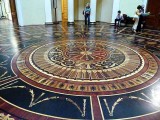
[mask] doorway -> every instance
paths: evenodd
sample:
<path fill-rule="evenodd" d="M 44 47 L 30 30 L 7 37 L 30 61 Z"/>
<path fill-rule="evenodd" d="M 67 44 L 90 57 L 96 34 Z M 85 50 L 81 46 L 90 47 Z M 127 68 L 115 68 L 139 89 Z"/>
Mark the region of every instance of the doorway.
<path fill-rule="evenodd" d="M 62 21 L 68 21 L 68 0 L 62 0 Z"/>

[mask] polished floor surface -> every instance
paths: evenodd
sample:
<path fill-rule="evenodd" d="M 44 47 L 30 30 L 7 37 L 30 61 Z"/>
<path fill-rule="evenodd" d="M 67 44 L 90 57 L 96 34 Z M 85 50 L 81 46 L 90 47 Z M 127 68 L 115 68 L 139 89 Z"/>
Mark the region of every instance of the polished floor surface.
<path fill-rule="evenodd" d="M 160 120 L 160 31 L 145 29 L 142 31 L 144 32 L 133 34 L 130 27 L 121 27 L 118 31 L 114 31 L 114 27 L 106 23 L 98 23 L 92 26 L 85 26 L 83 22 L 77 22 L 73 25 L 69 26 L 64 23 L 61 23 L 57 25 L 43 25 L 19 27 L 13 27 L 11 23 L 7 21 L 1 20 L 0 23 L 0 119 L 14 120 L 41 120 L 64 119 L 68 120 L 72 119 L 87 120 L 109 120 L 113 119 L 146 120 Z"/>

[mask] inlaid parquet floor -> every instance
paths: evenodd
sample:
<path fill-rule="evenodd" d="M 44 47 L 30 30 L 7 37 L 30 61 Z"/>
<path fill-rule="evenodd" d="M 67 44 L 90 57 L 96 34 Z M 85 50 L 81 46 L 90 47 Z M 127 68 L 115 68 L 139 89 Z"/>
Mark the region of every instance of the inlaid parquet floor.
<path fill-rule="evenodd" d="M 1 20 L 0 27 L 0 119 L 8 118 L 8 120 L 41 120 L 64 119 L 68 120 L 73 119 L 101 120 L 114 119 L 159 120 L 160 116 L 160 35 L 160 31 L 144 29 L 142 33 L 133 34 L 130 27 L 123 27 L 117 32 L 114 31 L 114 27 L 104 23 L 98 23 L 92 26 L 85 26 L 83 22 L 76 22 L 74 26 L 69 26 L 65 23 L 61 23 L 57 25 L 43 25 L 33 26 L 15 27 L 2 21 Z"/>

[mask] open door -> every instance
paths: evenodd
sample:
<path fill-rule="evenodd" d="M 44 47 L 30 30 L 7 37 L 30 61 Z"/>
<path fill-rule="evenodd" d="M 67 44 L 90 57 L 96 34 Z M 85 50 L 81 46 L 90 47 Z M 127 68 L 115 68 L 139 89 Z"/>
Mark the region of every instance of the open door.
<path fill-rule="evenodd" d="M 18 21 L 16 7 L 15 0 L 9 0 L 10 4 L 11 13 L 13 24 L 14 25 L 18 25 Z"/>
<path fill-rule="evenodd" d="M 68 0 L 62 0 L 62 21 L 68 21 Z"/>
<path fill-rule="evenodd" d="M 151 15 L 146 18 L 146 26 L 152 29 L 160 29 L 160 1 L 158 0 L 148 0 L 147 11 L 152 13 L 151 14 Z"/>

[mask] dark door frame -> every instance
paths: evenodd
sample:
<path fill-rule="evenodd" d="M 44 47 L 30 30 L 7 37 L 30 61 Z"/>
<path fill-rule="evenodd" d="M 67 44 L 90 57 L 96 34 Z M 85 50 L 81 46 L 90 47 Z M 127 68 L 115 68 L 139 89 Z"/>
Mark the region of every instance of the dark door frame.
<path fill-rule="evenodd" d="M 18 20 L 17 13 L 15 0 L 9 0 L 11 12 L 12 19 L 13 25 L 18 25 Z"/>

